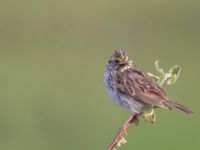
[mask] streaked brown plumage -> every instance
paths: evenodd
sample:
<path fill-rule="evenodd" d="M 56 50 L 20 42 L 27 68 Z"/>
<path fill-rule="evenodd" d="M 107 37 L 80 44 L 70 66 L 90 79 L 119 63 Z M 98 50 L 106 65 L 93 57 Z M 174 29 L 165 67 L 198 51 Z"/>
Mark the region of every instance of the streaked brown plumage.
<path fill-rule="evenodd" d="M 167 95 L 154 81 L 154 80 L 145 73 L 136 67 L 130 59 L 129 61 L 127 54 L 123 49 L 119 49 L 114 52 L 110 58 L 104 75 L 105 83 L 106 86 L 110 95 L 114 101 L 124 108 L 134 113 L 140 114 L 149 109 L 157 107 L 168 109 L 176 108 L 184 112 L 188 113 L 192 113 L 193 112 L 189 109 L 177 103 L 170 100 Z"/>

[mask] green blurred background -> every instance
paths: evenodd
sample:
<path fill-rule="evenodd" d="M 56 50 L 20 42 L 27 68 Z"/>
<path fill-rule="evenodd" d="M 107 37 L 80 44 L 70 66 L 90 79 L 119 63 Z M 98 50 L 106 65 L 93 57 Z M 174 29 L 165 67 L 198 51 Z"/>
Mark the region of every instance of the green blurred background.
<path fill-rule="evenodd" d="M 13 1 L 1 0 L 0 5 L 0 128 L 0 150 L 101 150 L 106 149 L 106 145 L 110 142 L 121 125 L 131 115 L 113 103 L 104 88 L 103 75 L 108 58 L 116 48 L 125 48 L 136 64 L 145 71 L 156 73 L 154 64 L 154 60 L 160 60 L 160 65 L 166 69 L 175 64 L 182 66 L 181 76 L 177 83 L 166 90 L 172 99 L 193 109 L 195 114 L 190 116 L 178 111 L 157 110 L 157 122 L 153 125 L 142 121 L 138 127 L 133 126 L 129 130 L 128 144 L 122 146 L 120 150 L 136 149 L 161 150 L 177 150 L 200 149 L 200 134 L 199 91 L 200 59 L 200 2 L 196 0 L 169 0 L 165 1 L 159 0 L 142 0 L 122 1 L 110 0 L 92 1 L 70 0 L 47 1 L 43 0 L 27 1 L 23 0 Z"/>

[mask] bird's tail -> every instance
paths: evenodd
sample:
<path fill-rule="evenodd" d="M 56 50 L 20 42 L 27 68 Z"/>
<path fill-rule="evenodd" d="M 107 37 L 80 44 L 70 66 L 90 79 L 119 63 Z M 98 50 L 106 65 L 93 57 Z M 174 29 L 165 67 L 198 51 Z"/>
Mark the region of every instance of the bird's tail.
<path fill-rule="evenodd" d="M 176 108 L 184 112 L 189 114 L 193 113 L 193 111 L 189 109 L 182 105 L 172 101 L 167 100 L 167 101 L 164 102 L 164 105 L 170 109 L 175 108 Z"/>

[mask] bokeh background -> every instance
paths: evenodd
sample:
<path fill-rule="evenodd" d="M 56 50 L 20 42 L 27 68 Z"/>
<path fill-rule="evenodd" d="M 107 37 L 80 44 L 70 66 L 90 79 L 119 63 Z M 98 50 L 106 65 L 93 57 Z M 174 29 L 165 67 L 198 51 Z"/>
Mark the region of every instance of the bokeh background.
<path fill-rule="evenodd" d="M 180 78 L 175 85 L 170 86 L 166 91 L 171 98 L 193 109 L 195 114 L 190 116 L 178 111 L 157 110 L 157 122 L 153 125 L 142 121 L 138 127 L 132 126 L 129 130 L 128 144 L 123 145 L 120 150 L 136 149 L 161 150 L 178 150 L 199 149 L 200 145 L 199 81 L 200 71 L 199 66 L 200 60 L 200 2 L 196 0 L 168 0 L 164 1 L 158 0 L 138 0 L 126 1 L 106 0 L 94 1 L 68 0 L 48 1 L 42 0 L 28 1 L 22 0 L 14 1 L 1 0 L 0 5 L 0 150 L 101 150 L 106 149 L 106 145 L 110 142 L 121 125 L 131 115 L 113 103 L 104 88 L 103 75 L 108 58 L 115 49 L 124 47 L 136 64 L 145 71 L 156 73 L 154 64 L 154 60 L 160 60 L 160 65 L 167 70 L 175 64 L 182 66 L 182 70 Z"/>

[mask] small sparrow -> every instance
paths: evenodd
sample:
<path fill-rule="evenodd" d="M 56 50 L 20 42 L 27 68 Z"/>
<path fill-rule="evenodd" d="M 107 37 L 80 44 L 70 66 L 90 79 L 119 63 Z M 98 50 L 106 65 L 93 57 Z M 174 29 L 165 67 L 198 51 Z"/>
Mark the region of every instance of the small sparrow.
<path fill-rule="evenodd" d="M 193 113 L 190 109 L 187 108 L 182 105 L 170 100 L 167 95 L 162 88 L 157 85 L 153 79 L 144 72 L 139 69 L 134 65 L 132 60 L 129 60 L 127 54 L 123 49 L 120 49 L 115 51 L 109 59 L 104 75 L 105 84 L 107 88 L 109 94 L 112 98 L 114 102 L 115 102 L 122 107 L 131 112 L 140 116 L 146 112 L 151 111 L 151 121 L 154 122 L 155 120 L 155 116 L 154 112 L 152 113 L 153 108 L 160 108 L 169 109 L 176 108 L 188 114 Z"/>

